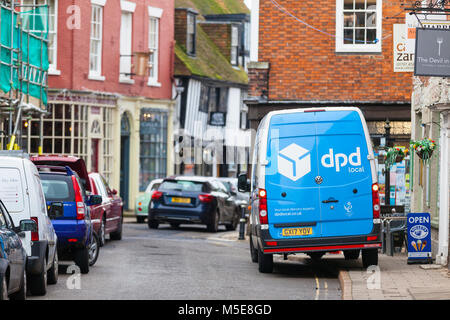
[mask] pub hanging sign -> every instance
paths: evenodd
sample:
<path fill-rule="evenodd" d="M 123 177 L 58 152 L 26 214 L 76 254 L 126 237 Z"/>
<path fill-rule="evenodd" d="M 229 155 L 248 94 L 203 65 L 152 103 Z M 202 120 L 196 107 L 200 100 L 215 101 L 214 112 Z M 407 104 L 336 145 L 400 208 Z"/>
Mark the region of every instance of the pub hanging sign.
<path fill-rule="evenodd" d="M 421 76 L 450 77 L 450 30 L 446 29 L 417 28 L 416 33 L 416 47 L 415 60 L 414 75 Z"/>

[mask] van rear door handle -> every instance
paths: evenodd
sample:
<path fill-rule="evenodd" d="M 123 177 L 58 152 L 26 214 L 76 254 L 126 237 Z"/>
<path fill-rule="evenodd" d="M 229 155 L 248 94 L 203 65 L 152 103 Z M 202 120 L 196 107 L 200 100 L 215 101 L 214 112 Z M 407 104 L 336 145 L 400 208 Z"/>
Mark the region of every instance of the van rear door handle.
<path fill-rule="evenodd" d="M 336 203 L 340 201 L 333 198 L 331 198 L 327 200 L 323 200 L 322 203 Z"/>

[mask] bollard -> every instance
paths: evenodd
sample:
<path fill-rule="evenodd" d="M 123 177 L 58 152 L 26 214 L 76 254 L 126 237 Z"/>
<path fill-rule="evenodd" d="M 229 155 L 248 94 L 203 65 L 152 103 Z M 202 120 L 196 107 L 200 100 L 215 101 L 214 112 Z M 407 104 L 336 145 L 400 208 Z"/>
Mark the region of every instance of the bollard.
<path fill-rule="evenodd" d="M 245 240 L 245 226 L 246 222 L 245 213 L 245 206 L 241 205 L 241 214 L 240 223 L 239 236 L 239 240 Z"/>

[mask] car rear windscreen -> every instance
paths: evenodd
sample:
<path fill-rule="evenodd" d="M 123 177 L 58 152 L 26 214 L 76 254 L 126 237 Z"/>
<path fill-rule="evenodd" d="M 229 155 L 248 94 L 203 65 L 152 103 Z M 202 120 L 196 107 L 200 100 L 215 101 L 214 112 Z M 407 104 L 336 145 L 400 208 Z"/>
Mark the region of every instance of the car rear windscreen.
<path fill-rule="evenodd" d="M 182 180 L 178 181 L 164 181 L 157 190 L 178 191 L 199 192 L 207 192 L 207 188 L 206 184 L 202 182 L 192 181 L 187 181 Z"/>
<path fill-rule="evenodd" d="M 62 201 L 60 202 L 69 201 L 75 201 L 74 193 L 73 188 L 73 184 L 71 178 L 66 176 L 59 176 L 47 175 L 43 174 L 45 175 L 41 175 L 41 180 L 45 197 L 47 201 Z"/>

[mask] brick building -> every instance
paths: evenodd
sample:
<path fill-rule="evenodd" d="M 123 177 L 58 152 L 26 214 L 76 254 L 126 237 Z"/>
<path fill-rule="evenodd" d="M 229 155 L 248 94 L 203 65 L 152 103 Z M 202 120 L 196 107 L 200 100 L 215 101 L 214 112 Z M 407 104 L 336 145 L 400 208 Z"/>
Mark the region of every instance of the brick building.
<path fill-rule="evenodd" d="M 144 189 L 152 179 L 162 177 L 172 173 L 172 112 L 174 103 L 172 99 L 174 32 L 174 0 L 169 0 L 24 0 L 24 4 L 49 4 L 49 115 L 44 118 L 44 135 L 43 154 L 55 154 L 74 155 L 85 159 L 89 171 L 102 173 L 113 188 L 119 189 L 126 206 L 133 205 L 135 196 Z M 23 137 L 25 148 L 29 153 L 38 153 L 38 120 L 32 119 Z M 152 68 L 143 75 L 137 75 L 137 52 L 147 52 L 144 68 L 151 63 Z"/>
<path fill-rule="evenodd" d="M 400 5 L 406 1 L 366 0 L 306 1 L 284 0 L 252 0 L 252 44 L 251 61 L 248 67 L 249 73 L 249 96 L 245 103 L 249 106 L 249 116 L 251 127 L 256 129 L 259 122 L 265 114 L 272 110 L 305 107 L 336 106 L 355 106 L 360 108 L 366 117 L 376 153 L 385 144 L 385 120 L 390 119 L 392 144 L 409 147 L 410 133 L 412 72 L 394 72 L 394 51 L 393 40 L 394 24 L 405 24 L 405 11 Z M 406 177 L 406 184 L 403 180 L 402 192 L 406 192 L 408 166 L 404 164 L 399 176 Z M 384 191 L 382 166 L 380 166 L 381 193 Z M 394 204 L 396 204 L 397 189 L 394 190 Z M 397 188 L 396 181 L 391 181 L 391 187 Z M 406 204 L 404 200 L 400 199 L 400 204 Z"/>

